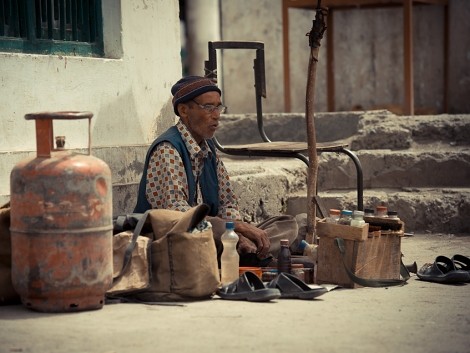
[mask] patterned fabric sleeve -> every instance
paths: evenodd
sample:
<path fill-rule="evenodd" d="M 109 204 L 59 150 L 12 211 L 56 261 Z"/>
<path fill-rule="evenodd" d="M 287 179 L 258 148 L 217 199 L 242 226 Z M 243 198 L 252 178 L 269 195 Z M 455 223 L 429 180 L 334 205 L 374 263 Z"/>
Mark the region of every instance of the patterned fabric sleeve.
<path fill-rule="evenodd" d="M 179 154 L 173 146 L 167 142 L 163 142 L 156 147 L 150 159 L 149 166 L 147 172 L 147 180 L 146 193 L 148 201 L 153 208 L 164 209 L 169 209 L 181 211 L 187 211 L 192 207 L 187 203 L 188 195 L 188 190 L 186 174 L 183 163 Z"/>
<path fill-rule="evenodd" d="M 217 170 L 219 182 L 219 209 L 218 214 L 220 218 L 226 219 L 241 220 L 241 216 L 238 209 L 238 201 L 234 193 L 230 182 L 228 173 L 221 159 L 217 156 Z"/>

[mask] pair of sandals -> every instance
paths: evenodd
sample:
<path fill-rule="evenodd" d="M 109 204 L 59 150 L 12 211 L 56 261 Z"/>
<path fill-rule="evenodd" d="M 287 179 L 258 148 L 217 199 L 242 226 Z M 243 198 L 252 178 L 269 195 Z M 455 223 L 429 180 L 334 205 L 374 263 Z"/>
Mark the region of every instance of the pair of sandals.
<path fill-rule="evenodd" d="M 447 284 L 458 284 L 470 282 L 470 258 L 456 253 L 451 259 L 445 256 L 437 256 L 434 263 L 429 263 L 424 265 L 416 273 L 419 279 L 426 281 Z"/>
<path fill-rule="evenodd" d="M 253 272 L 247 271 L 242 274 L 238 279 L 231 283 L 218 289 L 217 293 L 222 299 L 233 300 L 244 300 L 256 302 L 264 302 L 279 298 L 284 299 L 297 299 L 310 300 L 322 295 L 328 291 L 325 287 L 316 287 L 312 288 L 295 276 L 287 273 L 281 273 L 265 285 L 261 279 Z"/>

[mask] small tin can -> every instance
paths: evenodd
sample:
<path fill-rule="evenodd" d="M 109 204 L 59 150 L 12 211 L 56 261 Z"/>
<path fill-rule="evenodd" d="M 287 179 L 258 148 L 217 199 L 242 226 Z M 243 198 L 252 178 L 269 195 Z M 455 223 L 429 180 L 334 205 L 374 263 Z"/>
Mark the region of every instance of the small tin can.
<path fill-rule="evenodd" d="M 266 268 L 262 268 L 262 281 L 264 282 L 268 282 L 274 279 L 275 279 L 278 274 L 278 269 L 273 267 L 264 267 Z"/>
<path fill-rule="evenodd" d="M 305 282 L 304 265 L 302 264 L 292 264 L 292 274 L 301 280 Z"/>
<path fill-rule="evenodd" d="M 376 216 L 379 217 L 387 217 L 387 207 L 385 206 L 376 206 Z"/>

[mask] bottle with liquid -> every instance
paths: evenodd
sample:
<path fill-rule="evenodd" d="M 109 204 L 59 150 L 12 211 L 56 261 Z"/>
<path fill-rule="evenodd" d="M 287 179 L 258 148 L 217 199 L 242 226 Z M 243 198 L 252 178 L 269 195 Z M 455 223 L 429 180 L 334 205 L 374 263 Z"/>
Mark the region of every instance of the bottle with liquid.
<path fill-rule="evenodd" d="M 302 264 L 292 264 L 292 274 L 302 281 L 305 282 L 304 265 Z"/>
<path fill-rule="evenodd" d="M 399 219 L 397 211 L 388 211 L 387 213 L 387 217 L 390 219 L 400 220 Z"/>
<path fill-rule="evenodd" d="M 318 256 L 317 255 L 317 251 L 318 245 L 314 244 L 311 244 L 304 240 L 302 240 L 299 245 L 299 250 L 301 250 L 303 255 L 309 257 L 309 259 L 316 264 Z"/>
<path fill-rule="evenodd" d="M 221 238 L 223 246 L 223 251 L 221 257 L 221 281 L 222 285 L 226 285 L 231 283 L 236 280 L 239 276 L 239 263 L 240 259 L 236 247 L 239 238 L 234 229 L 234 222 L 226 222 L 226 229 Z"/>
<path fill-rule="evenodd" d="M 376 206 L 376 216 L 379 217 L 387 217 L 387 207 L 385 206 Z"/>
<path fill-rule="evenodd" d="M 373 209 L 371 208 L 365 208 L 364 211 L 364 217 L 374 217 L 375 214 Z"/>
<path fill-rule="evenodd" d="M 353 211 L 352 219 L 350 225 L 356 227 L 363 227 L 365 224 L 365 222 L 363 218 L 364 216 L 364 212 L 362 211 L 357 210 Z"/>
<path fill-rule="evenodd" d="M 340 216 L 339 221 L 338 219 L 338 224 L 345 225 L 350 225 L 352 217 L 352 211 L 350 210 L 342 210 Z"/>
<path fill-rule="evenodd" d="M 281 247 L 279 252 L 278 255 L 277 262 L 278 260 L 278 273 L 284 272 L 287 273 L 291 273 L 292 267 L 291 254 L 289 246 L 289 240 L 287 239 L 282 239 L 280 242 Z"/>
<path fill-rule="evenodd" d="M 329 209 L 329 217 L 327 217 L 326 222 L 329 223 L 338 223 L 338 221 L 340 217 L 340 210 L 336 209 Z"/>

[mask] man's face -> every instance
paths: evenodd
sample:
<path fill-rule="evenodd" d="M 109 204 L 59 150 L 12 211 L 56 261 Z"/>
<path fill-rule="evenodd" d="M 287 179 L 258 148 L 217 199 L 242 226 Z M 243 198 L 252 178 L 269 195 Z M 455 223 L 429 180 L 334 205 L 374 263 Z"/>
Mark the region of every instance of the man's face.
<path fill-rule="evenodd" d="M 213 137 L 218 126 L 220 115 L 219 111 L 216 108 L 213 112 L 209 112 L 200 106 L 208 105 L 217 106 L 221 105 L 221 98 L 218 92 L 210 91 L 212 92 L 207 92 L 199 96 L 188 102 L 180 104 L 178 107 L 181 119 L 197 142 L 199 144 L 205 139 L 209 139 Z"/>

